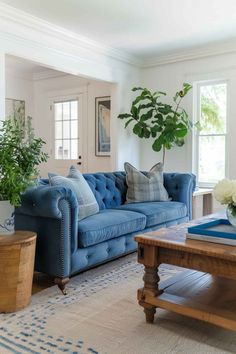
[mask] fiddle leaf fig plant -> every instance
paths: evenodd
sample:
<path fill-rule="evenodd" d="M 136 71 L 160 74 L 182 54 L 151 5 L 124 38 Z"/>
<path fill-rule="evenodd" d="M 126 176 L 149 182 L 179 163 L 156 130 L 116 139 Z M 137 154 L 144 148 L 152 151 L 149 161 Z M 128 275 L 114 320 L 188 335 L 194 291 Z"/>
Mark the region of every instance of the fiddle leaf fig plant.
<path fill-rule="evenodd" d="M 41 138 L 36 138 L 34 134 L 34 130 L 32 126 L 32 120 L 29 116 L 24 123 L 23 119 L 18 119 L 17 115 L 15 115 L 1 122 L 2 126 L 0 130 L 0 200 L 9 200 L 13 206 L 19 206 L 21 202 L 20 196 L 29 186 L 34 184 L 34 180 L 39 174 L 38 167 L 40 163 L 47 161 L 48 155 L 42 151 L 42 148 L 45 143 Z"/>
<path fill-rule="evenodd" d="M 165 161 L 165 151 L 170 149 L 174 146 L 180 146 L 184 145 L 185 141 L 184 139 L 193 126 L 192 122 L 189 118 L 187 113 L 181 105 L 181 101 L 188 93 L 193 88 L 189 83 L 183 83 L 182 89 L 176 93 L 171 104 L 163 103 L 160 99 L 167 94 L 161 91 L 152 92 L 146 88 L 139 87 L 135 87 L 131 90 L 139 93 L 137 97 L 133 100 L 130 111 L 129 113 L 123 113 L 118 115 L 118 118 L 125 120 L 125 129 L 131 124 L 133 124 L 133 133 L 137 135 L 138 137 L 147 139 L 152 138 L 154 139 L 152 146 L 152 149 L 157 152 L 163 150 L 163 165 Z M 198 128 L 199 124 L 197 122 L 196 127 Z"/>

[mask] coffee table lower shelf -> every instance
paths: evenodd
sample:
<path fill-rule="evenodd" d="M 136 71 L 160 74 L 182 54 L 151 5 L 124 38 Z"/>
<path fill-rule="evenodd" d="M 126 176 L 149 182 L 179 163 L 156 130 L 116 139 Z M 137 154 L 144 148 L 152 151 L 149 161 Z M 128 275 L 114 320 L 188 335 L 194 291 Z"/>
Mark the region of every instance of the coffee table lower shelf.
<path fill-rule="evenodd" d="M 214 276 L 208 273 L 199 272 L 199 271 L 188 270 L 181 273 L 176 276 L 171 278 L 166 281 L 159 284 L 159 289 L 162 293 L 157 296 L 152 296 L 147 290 L 144 295 L 143 289 L 138 289 L 138 299 L 143 307 L 147 309 L 154 308 L 161 308 L 217 325 L 227 329 L 236 331 L 236 280 Z M 147 321 L 152 322 L 152 316 L 148 318 L 146 311 L 146 317 Z"/>

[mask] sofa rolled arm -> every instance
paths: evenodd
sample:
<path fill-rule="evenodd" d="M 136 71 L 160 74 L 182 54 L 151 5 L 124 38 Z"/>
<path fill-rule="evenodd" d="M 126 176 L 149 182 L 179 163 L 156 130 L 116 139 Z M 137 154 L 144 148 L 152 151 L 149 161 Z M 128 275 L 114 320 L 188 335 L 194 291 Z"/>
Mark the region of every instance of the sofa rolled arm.
<path fill-rule="evenodd" d="M 71 273 L 71 257 L 78 247 L 78 210 L 79 208 L 77 199 L 74 193 L 68 188 L 57 186 L 39 186 L 28 189 L 22 196 L 22 203 L 20 207 L 16 208 L 15 213 L 15 229 L 33 231 L 37 233 L 35 267 L 36 270 L 50 275 L 56 278 L 63 279 L 68 278 Z"/>
<path fill-rule="evenodd" d="M 168 193 L 170 198 L 174 201 L 178 201 L 186 204 L 187 208 L 187 211 L 189 219 L 192 219 L 192 196 L 196 186 L 196 177 L 194 174 L 190 173 L 164 173 L 164 185 Z"/>
<path fill-rule="evenodd" d="M 61 200 L 65 200 L 69 202 L 71 208 L 78 216 L 78 202 L 76 197 L 72 191 L 68 188 L 60 186 L 36 186 L 38 187 L 29 188 L 21 197 L 21 206 L 16 209 L 17 213 L 24 214 L 32 216 L 37 216 L 51 218 L 62 219 L 62 212 L 59 206 Z"/>

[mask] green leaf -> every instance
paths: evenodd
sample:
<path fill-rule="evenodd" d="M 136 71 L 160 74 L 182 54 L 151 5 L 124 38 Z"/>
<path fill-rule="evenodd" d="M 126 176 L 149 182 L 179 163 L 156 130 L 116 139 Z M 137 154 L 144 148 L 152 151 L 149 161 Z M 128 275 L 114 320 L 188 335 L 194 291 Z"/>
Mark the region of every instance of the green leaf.
<path fill-rule="evenodd" d="M 144 90 L 144 88 L 140 87 L 136 87 L 132 88 L 132 91 Z"/>
<path fill-rule="evenodd" d="M 175 131 L 175 133 L 176 137 L 181 138 L 185 137 L 186 136 L 188 131 L 186 127 L 178 129 Z"/>
<path fill-rule="evenodd" d="M 135 105 L 144 99 L 142 95 L 139 96 L 138 95 L 134 101 L 133 101 L 132 105 Z"/>
<path fill-rule="evenodd" d="M 151 103 L 141 104 L 138 106 L 138 110 L 139 112 L 143 109 L 151 108 L 152 107 L 153 109 L 153 103 L 149 102 Z"/>
<path fill-rule="evenodd" d="M 140 132 L 139 130 L 138 137 L 140 138 L 144 138 L 145 132 L 144 134 L 144 130 L 141 126 Z"/>
<path fill-rule="evenodd" d="M 170 150 L 171 149 L 173 145 L 169 142 L 165 142 L 165 144 L 164 145 L 166 149 Z"/>
<path fill-rule="evenodd" d="M 125 119 L 131 117 L 132 115 L 128 113 L 122 113 L 124 114 L 119 114 L 118 117 L 120 119 Z"/>
<path fill-rule="evenodd" d="M 141 133 L 142 129 L 142 127 L 140 123 L 136 123 L 134 127 L 133 128 L 133 133 L 137 135 L 139 135 Z"/>
<path fill-rule="evenodd" d="M 151 132 L 156 132 L 154 133 L 161 132 L 163 129 L 163 127 L 162 127 L 157 124 L 150 128 L 151 130 Z"/>
<path fill-rule="evenodd" d="M 163 105 L 163 107 L 159 107 L 158 110 L 159 112 L 165 115 L 166 115 L 173 112 L 172 107 L 169 105 Z"/>
<path fill-rule="evenodd" d="M 152 149 L 157 152 L 159 152 L 162 148 L 163 142 L 164 144 L 162 136 L 158 136 L 160 137 L 156 139 L 152 145 Z"/>
<path fill-rule="evenodd" d="M 140 121 L 145 121 L 151 118 L 152 118 L 153 113 L 153 109 L 149 110 L 147 113 L 143 114 L 140 118 Z"/>
<path fill-rule="evenodd" d="M 165 97 L 166 95 L 166 93 L 161 91 L 158 91 L 153 93 L 153 98 L 158 98 L 164 95 Z"/>
<path fill-rule="evenodd" d="M 151 134 L 150 131 L 148 129 L 144 129 L 144 138 L 148 139 L 148 137 L 149 139 Z"/>
<path fill-rule="evenodd" d="M 128 125 L 133 121 L 135 120 L 132 118 L 128 120 L 125 124 L 125 128 L 127 128 Z"/>
<path fill-rule="evenodd" d="M 163 119 L 163 115 L 159 113 L 157 113 L 154 117 L 159 119 Z"/>
<path fill-rule="evenodd" d="M 175 140 L 175 144 L 180 147 L 184 145 L 184 143 L 185 143 L 183 138 L 178 138 Z"/>
<path fill-rule="evenodd" d="M 151 131 L 151 135 L 153 139 L 154 138 L 157 136 L 157 132 L 153 131 Z"/>
<path fill-rule="evenodd" d="M 134 105 L 132 105 L 131 108 L 131 113 L 135 119 L 136 117 L 137 119 L 138 114 L 138 110 L 136 106 Z"/>
<path fill-rule="evenodd" d="M 176 102 L 179 96 L 179 92 L 176 92 L 175 96 L 173 98 L 174 102 Z"/>

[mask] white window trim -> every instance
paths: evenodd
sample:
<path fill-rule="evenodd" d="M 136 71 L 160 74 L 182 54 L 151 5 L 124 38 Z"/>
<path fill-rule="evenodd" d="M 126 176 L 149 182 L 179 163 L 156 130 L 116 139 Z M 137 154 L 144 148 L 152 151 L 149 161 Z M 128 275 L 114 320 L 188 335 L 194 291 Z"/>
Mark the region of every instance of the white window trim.
<path fill-rule="evenodd" d="M 193 84 L 193 123 L 197 122 L 200 116 L 200 88 L 204 86 L 214 85 L 221 84 L 226 84 L 227 89 L 226 102 L 226 130 L 225 134 L 212 134 L 212 135 L 217 136 L 217 135 L 221 136 L 225 136 L 225 178 L 227 178 L 229 174 L 228 152 L 229 138 L 228 130 L 229 124 L 229 100 L 230 94 L 229 92 L 230 88 L 229 84 L 229 80 L 225 79 L 212 79 L 210 80 L 198 81 Z M 198 160 L 199 162 L 199 131 L 195 128 L 193 129 L 192 148 L 192 172 L 196 175 L 197 179 L 197 186 L 203 188 L 211 188 L 215 186 L 215 183 L 200 182 L 198 181 L 199 171 Z M 207 136 L 211 135 L 211 134 L 206 134 Z"/>

